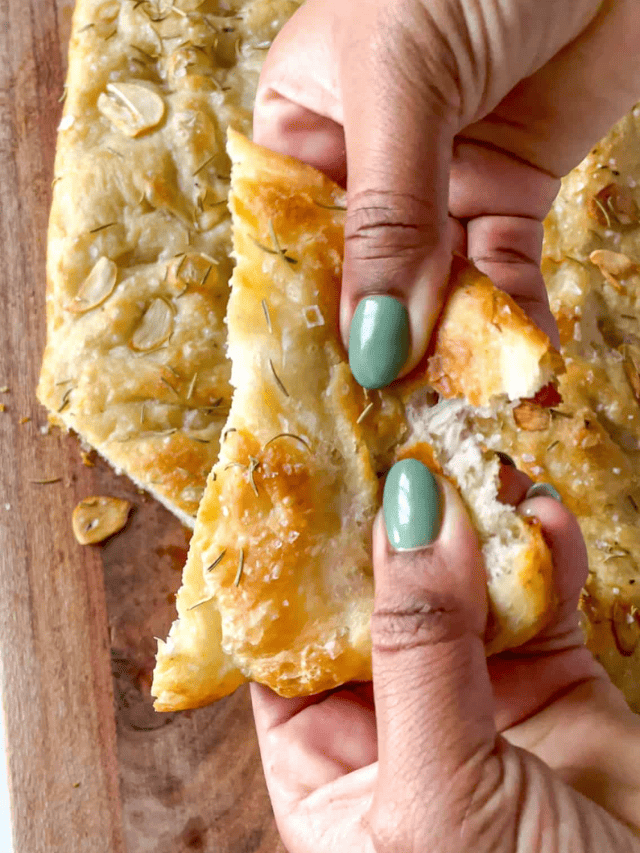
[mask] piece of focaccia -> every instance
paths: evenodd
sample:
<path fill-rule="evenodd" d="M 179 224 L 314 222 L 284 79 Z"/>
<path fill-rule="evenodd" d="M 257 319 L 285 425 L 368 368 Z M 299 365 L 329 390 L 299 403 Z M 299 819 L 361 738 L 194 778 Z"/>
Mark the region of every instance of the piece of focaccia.
<path fill-rule="evenodd" d="M 315 170 L 261 148 L 230 132 L 228 148 L 233 162 L 231 203 L 236 261 L 227 318 L 234 395 L 219 454 L 201 503 L 177 605 L 179 615 L 166 642 L 160 641 L 152 691 L 159 711 L 201 706 L 224 695 L 249 678 L 266 684 L 285 696 L 312 693 L 354 679 L 370 679 L 370 624 L 373 590 L 370 544 L 373 520 L 381 501 L 382 477 L 395 460 L 409 455 L 422 459 L 459 485 L 483 544 L 492 609 L 487 641 L 489 651 L 515 645 L 529 638 L 548 618 L 554 603 L 550 556 L 537 525 L 524 520 L 497 500 L 499 457 L 477 438 L 476 418 L 491 424 L 495 407 L 512 405 L 507 400 L 532 396 L 563 367 L 560 356 L 516 304 L 463 259 L 454 258 L 449 299 L 435 335 L 435 350 L 410 375 L 383 391 L 365 392 L 352 378 L 337 327 L 343 244 L 344 192 Z"/>
<path fill-rule="evenodd" d="M 64 113 L 59 130 L 47 257 L 47 341 L 38 393 L 54 423 L 73 430 L 192 526 L 207 477 L 218 455 L 220 433 L 228 413 L 231 394 L 224 322 L 232 262 L 228 206 L 229 164 L 225 149 L 226 128 L 231 125 L 248 132 L 259 70 L 271 40 L 300 3 L 291 0 L 78 0 L 74 15 Z"/>
<path fill-rule="evenodd" d="M 518 431 L 512 419 L 501 424 L 502 446 L 530 476 L 552 482 L 577 517 L 587 545 L 590 569 L 582 599 L 588 645 L 636 711 L 640 711 L 640 215 L 640 107 L 626 115 L 566 178 L 546 222 L 542 267 L 552 310 L 558 322 L 566 372 L 558 382 L 564 403 L 548 413 L 529 412 Z"/>

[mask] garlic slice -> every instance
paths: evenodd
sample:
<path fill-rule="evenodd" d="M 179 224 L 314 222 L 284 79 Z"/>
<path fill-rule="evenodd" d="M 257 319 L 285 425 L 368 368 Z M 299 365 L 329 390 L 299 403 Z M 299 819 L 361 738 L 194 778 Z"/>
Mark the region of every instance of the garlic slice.
<path fill-rule="evenodd" d="M 64 309 L 75 314 L 81 314 L 89 311 L 101 305 L 111 294 L 115 287 L 117 275 L 117 265 L 107 257 L 101 256 L 83 283 L 75 297 Z"/>
<path fill-rule="evenodd" d="M 126 524 L 132 504 L 127 500 L 104 496 L 94 496 L 82 500 L 75 508 L 72 515 L 72 526 L 75 537 L 80 544 L 94 544 L 102 541 L 121 530 Z"/>
<path fill-rule="evenodd" d="M 161 298 L 155 298 L 143 316 L 141 321 L 132 337 L 131 348 L 137 351 L 150 351 L 158 348 L 171 336 L 173 329 L 173 311 L 168 302 Z"/>
<path fill-rule="evenodd" d="M 159 125 L 165 113 L 165 104 L 163 98 L 147 86 L 136 83 L 128 83 L 120 82 L 116 84 L 110 83 L 106 85 L 107 92 L 101 93 L 98 99 L 98 109 L 107 118 L 121 131 L 132 138 Z"/>

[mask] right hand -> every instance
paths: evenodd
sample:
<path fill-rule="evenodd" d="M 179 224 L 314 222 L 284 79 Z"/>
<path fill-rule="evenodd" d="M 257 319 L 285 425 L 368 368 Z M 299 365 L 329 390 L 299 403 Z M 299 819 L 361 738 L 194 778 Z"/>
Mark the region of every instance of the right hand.
<path fill-rule="evenodd" d="M 532 481 L 514 469 L 507 472 L 500 499 L 517 504 L 519 513 L 535 515 L 552 552 L 559 608 L 549 625 L 532 642 L 486 661 L 483 642 L 487 613 L 486 578 L 476 535 L 460 498 L 452 486 L 439 478 L 439 499 L 412 503 L 412 496 L 426 493 L 419 489 L 385 489 L 385 518 L 411 529 L 411 550 L 394 550 L 381 513 L 374 528 L 375 609 L 372 622 L 373 685 L 350 684 L 319 696 L 284 699 L 262 685 L 250 685 L 265 775 L 278 825 L 289 853 L 468 853 L 640 853 L 640 723 L 583 644 L 575 605 L 587 572 L 586 551 L 575 517 L 551 497 L 525 497 Z"/>
<path fill-rule="evenodd" d="M 341 330 L 346 345 L 358 352 L 361 324 L 351 325 L 356 305 L 369 295 L 389 295 L 396 298 L 393 315 L 403 334 L 389 333 L 387 352 L 380 354 L 384 329 L 374 342 L 381 385 L 406 372 L 423 356 L 444 298 L 452 248 L 471 258 L 497 285 L 512 295 L 558 346 L 558 338 L 539 268 L 544 218 L 559 187 L 559 180 L 639 97 L 640 89 L 640 11 L 635 0 L 307 0 L 275 40 L 261 75 L 254 117 L 255 141 L 313 165 L 347 185 L 346 245 L 341 304 Z M 371 361 L 365 351 L 359 362 L 367 369 Z"/>

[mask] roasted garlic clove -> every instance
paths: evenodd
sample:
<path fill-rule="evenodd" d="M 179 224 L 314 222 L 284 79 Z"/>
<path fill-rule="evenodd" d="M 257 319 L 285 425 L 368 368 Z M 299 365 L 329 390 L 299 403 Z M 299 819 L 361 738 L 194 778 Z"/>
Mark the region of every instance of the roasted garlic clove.
<path fill-rule="evenodd" d="M 65 306 L 66 310 L 72 313 L 79 314 L 92 310 L 102 304 L 111 294 L 115 287 L 117 275 L 117 266 L 112 260 L 103 256 L 97 262 L 83 283 L 73 300 Z"/>
<path fill-rule="evenodd" d="M 174 320 L 174 312 L 168 302 L 161 298 L 155 298 L 147 309 L 131 339 L 131 348 L 137 351 L 151 351 L 160 347 L 172 335 Z"/>
<path fill-rule="evenodd" d="M 98 99 L 98 109 L 107 118 L 122 132 L 131 137 L 135 137 L 157 126 L 165 115 L 165 104 L 163 98 L 147 86 L 137 83 L 126 83 L 120 82 L 116 84 L 110 83 L 106 85 L 107 92 L 101 93 Z"/>
<path fill-rule="evenodd" d="M 126 524 L 132 504 L 127 500 L 104 496 L 94 496 L 82 500 L 73 511 L 72 524 L 75 537 L 80 544 L 94 544 L 103 541 L 112 535 L 120 531 Z"/>

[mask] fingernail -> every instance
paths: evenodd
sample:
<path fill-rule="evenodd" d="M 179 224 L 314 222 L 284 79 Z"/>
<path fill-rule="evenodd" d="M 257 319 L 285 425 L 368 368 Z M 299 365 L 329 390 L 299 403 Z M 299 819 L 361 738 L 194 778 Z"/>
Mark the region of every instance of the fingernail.
<path fill-rule="evenodd" d="M 496 454 L 502 464 L 513 467 L 516 467 L 514 460 L 507 454 L 501 451 L 496 451 Z"/>
<path fill-rule="evenodd" d="M 441 499 L 439 486 L 431 471 L 416 459 L 405 459 L 395 464 L 388 473 L 383 494 L 383 511 L 388 540 L 395 550 L 408 550 L 424 547 L 433 542 L 437 535 L 441 524 Z"/>
<path fill-rule="evenodd" d="M 549 483 L 539 482 L 540 483 L 535 483 L 530 487 L 526 493 L 525 498 L 526 499 L 543 496 L 544 497 L 550 497 L 562 503 L 562 499 L 558 491 Z"/>
<path fill-rule="evenodd" d="M 363 298 L 356 307 L 351 324 L 349 336 L 349 362 L 353 376 L 360 385 L 368 389 L 382 388 L 394 380 L 407 360 L 409 352 L 409 319 L 406 307 L 395 298 L 385 295 L 376 295 Z"/>

